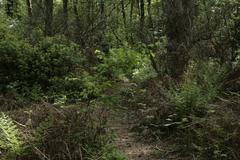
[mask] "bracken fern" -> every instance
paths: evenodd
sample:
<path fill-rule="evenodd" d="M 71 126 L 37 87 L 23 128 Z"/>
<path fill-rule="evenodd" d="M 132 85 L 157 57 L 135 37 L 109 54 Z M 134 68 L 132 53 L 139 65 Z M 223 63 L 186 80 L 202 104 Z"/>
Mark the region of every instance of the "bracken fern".
<path fill-rule="evenodd" d="M 5 114 L 0 112 L 0 149 L 4 151 L 5 152 L 7 156 L 11 156 L 18 155 L 20 154 L 22 150 L 23 142 L 20 137 L 19 131 L 11 118 Z"/>

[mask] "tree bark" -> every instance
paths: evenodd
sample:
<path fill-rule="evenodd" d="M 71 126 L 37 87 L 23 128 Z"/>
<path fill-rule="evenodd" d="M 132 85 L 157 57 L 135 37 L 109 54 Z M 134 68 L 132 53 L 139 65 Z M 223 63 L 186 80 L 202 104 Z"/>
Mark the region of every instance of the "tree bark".
<path fill-rule="evenodd" d="M 30 21 L 31 24 L 32 20 L 33 12 L 32 0 L 26 0 L 26 2 L 28 13 L 28 17 Z"/>
<path fill-rule="evenodd" d="M 148 26 L 149 28 L 153 28 L 153 23 L 152 16 L 151 7 L 152 1 L 150 0 L 148 0 L 148 4 L 147 8 L 148 14 Z"/>
<path fill-rule="evenodd" d="M 144 32 L 145 18 L 145 5 L 144 0 L 140 0 L 140 5 L 139 3 L 140 7 L 140 38 L 143 43 L 144 41 Z"/>
<path fill-rule="evenodd" d="M 74 31 L 74 34 L 75 42 L 81 45 L 82 46 L 86 45 L 85 44 L 85 41 L 83 40 L 81 30 L 82 32 L 82 27 L 80 17 L 79 15 L 78 4 L 79 6 L 78 2 L 80 1 L 76 0 L 71 1 L 73 2 L 73 10 L 75 18 L 75 23 L 76 27 Z"/>
<path fill-rule="evenodd" d="M 6 3 L 6 12 L 7 16 L 12 17 L 13 17 L 14 11 L 14 0 L 7 0 Z"/>
<path fill-rule="evenodd" d="M 167 24 L 166 27 L 167 32 L 168 44 L 167 53 L 168 51 L 167 58 L 167 71 L 168 73 L 172 78 L 179 79 L 183 73 L 189 59 L 188 50 L 190 49 L 192 40 L 193 17 L 194 15 L 193 10 L 194 12 L 194 1 L 196 0 L 168 0 L 164 2 L 166 3 Z"/>
<path fill-rule="evenodd" d="M 75 18 L 75 19 L 77 26 L 78 30 L 80 27 L 80 20 L 78 10 L 78 0 L 73 0 L 73 7 Z"/>
<path fill-rule="evenodd" d="M 126 18 L 125 5 L 124 0 L 121 0 L 122 16 L 123 18 L 124 27 L 126 28 Z"/>
<path fill-rule="evenodd" d="M 134 4 L 134 0 L 131 0 L 130 9 L 130 24 L 132 27 L 133 14 Z"/>
<path fill-rule="evenodd" d="M 106 26 L 106 21 L 105 6 L 105 0 L 100 0 L 100 6 L 99 4 L 101 17 L 100 19 L 101 25 L 101 29 L 103 33 L 104 34 Z"/>
<path fill-rule="evenodd" d="M 105 1 L 104 0 L 100 0 L 100 11 L 102 17 L 105 13 Z"/>
<path fill-rule="evenodd" d="M 69 36 L 68 21 L 68 0 L 63 0 L 63 21 L 64 25 L 63 32 L 66 36 Z"/>
<path fill-rule="evenodd" d="M 101 24 L 101 33 L 100 33 L 98 38 L 99 38 L 101 49 L 104 53 L 109 53 L 109 45 L 108 43 L 105 35 L 107 27 L 106 13 L 105 8 L 105 0 L 100 0 L 100 6 L 101 20 L 100 18 Z"/>
<path fill-rule="evenodd" d="M 45 35 L 48 36 L 52 36 L 53 34 L 53 0 L 45 0 Z"/>

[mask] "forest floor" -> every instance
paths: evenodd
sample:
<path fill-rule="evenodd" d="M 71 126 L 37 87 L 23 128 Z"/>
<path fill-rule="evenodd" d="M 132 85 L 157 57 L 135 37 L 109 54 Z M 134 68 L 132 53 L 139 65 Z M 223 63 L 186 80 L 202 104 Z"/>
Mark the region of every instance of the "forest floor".
<path fill-rule="evenodd" d="M 128 160 L 162 160 L 154 157 L 154 153 L 158 148 L 156 144 L 152 143 L 147 143 L 140 139 L 140 137 L 131 129 L 138 124 L 137 123 L 134 113 L 133 109 L 132 111 L 128 106 L 122 106 L 121 102 L 124 98 L 120 95 L 122 91 L 129 89 L 132 85 L 128 83 L 123 83 L 125 84 L 119 84 L 118 87 L 111 91 L 112 96 L 119 96 L 120 100 L 119 104 L 116 105 L 118 106 L 114 106 L 110 112 L 110 122 L 109 124 L 116 138 L 114 139 L 113 144 L 118 150 L 126 156 Z"/>
<path fill-rule="evenodd" d="M 129 114 L 128 110 L 123 108 L 119 108 L 114 111 L 112 111 L 111 120 L 110 126 L 114 133 L 116 137 L 113 143 L 114 146 L 130 160 L 159 160 L 159 158 L 154 158 L 154 152 L 156 149 L 156 145 L 152 143 L 146 143 L 139 139 L 137 135 L 132 130 L 132 129 L 136 123 L 131 117 Z"/>

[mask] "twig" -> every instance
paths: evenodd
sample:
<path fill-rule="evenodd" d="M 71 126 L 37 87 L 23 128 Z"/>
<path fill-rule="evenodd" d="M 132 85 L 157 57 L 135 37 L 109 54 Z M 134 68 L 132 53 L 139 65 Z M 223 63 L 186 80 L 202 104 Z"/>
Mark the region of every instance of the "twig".
<path fill-rule="evenodd" d="M 38 153 L 44 157 L 44 159 L 50 160 L 50 158 L 49 158 L 41 151 L 36 147 L 34 145 L 33 147 Z"/>

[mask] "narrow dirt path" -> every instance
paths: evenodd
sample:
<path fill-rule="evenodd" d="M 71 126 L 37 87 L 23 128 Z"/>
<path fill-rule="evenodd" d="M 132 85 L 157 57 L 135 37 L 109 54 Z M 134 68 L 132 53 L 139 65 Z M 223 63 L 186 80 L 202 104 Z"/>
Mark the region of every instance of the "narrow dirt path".
<path fill-rule="evenodd" d="M 132 126 L 135 124 L 129 119 L 127 111 L 125 111 L 119 110 L 114 113 L 112 113 L 113 118 L 111 123 L 111 127 L 115 134 L 116 134 L 116 138 L 115 139 L 114 144 L 122 153 L 128 157 L 128 160 L 157 160 L 152 155 L 156 147 L 152 144 L 147 144 L 137 139 L 135 133 L 131 131 Z"/>
<path fill-rule="evenodd" d="M 112 110 L 110 114 L 111 117 L 110 126 L 116 136 L 116 137 L 113 143 L 119 150 L 121 152 L 125 155 L 127 156 L 128 160 L 159 160 L 159 158 L 155 159 L 152 155 L 156 147 L 154 144 L 147 144 L 138 139 L 135 133 L 131 131 L 132 127 L 137 123 L 131 110 L 126 107 L 119 105 L 120 106 L 115 106 Z M 113 91 L 115 95 L 119 94 L 121 91 L 121 89 L 127 90 L 128 84 L 124 84 L 119 87 Z"/>

